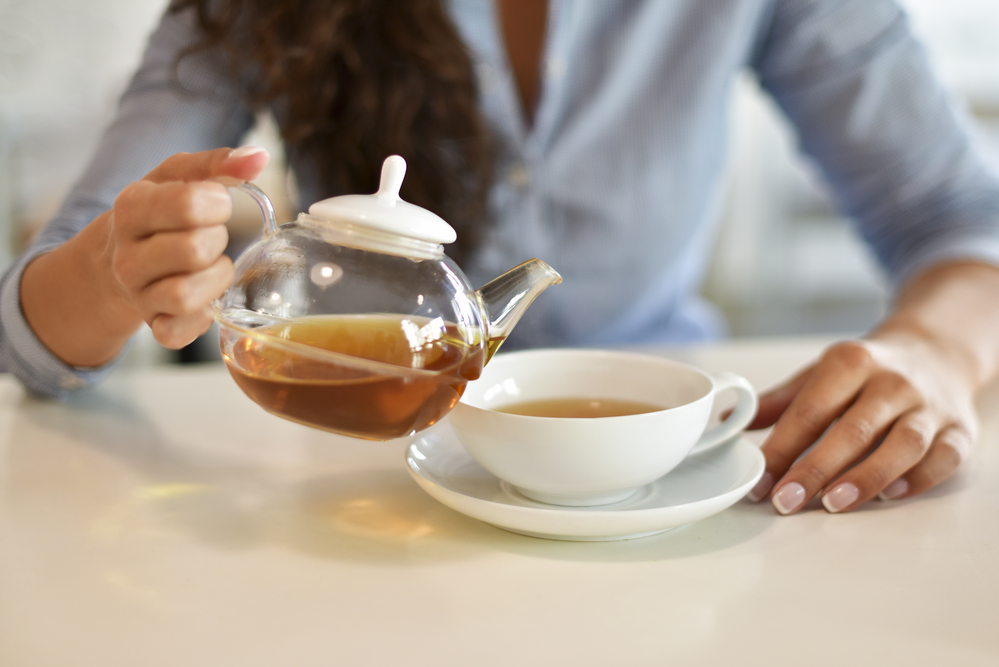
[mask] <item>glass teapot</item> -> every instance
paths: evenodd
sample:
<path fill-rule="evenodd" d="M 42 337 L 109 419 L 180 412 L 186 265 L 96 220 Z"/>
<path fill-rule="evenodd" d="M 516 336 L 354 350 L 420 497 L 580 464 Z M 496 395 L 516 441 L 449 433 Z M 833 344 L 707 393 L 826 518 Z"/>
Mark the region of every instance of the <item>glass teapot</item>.
<path fill-rule="evenodd" d="M 392 155 L 383 162 L 379 191 L 372 195 L 347 195 L 319 201 L 294 221 L 278 226 L 269 197 L 251 183 L 238 186 L 256 200 L 264 215 L 264 233 L 235 260 L 236 278 L 230 289 L 213 304 L 224 361 L 238 386 L 256 403 L 276 415 L 317 428 L 366 439 L 385 440 L 415 433 L 436 423 L 455 406 L 468 381 L 475 379 L 535 297 L 548 286 L 562 282 L 559 274 L 537 258 L 520 265 L 474 291 L 457 265 L 444 254 L 442 244 L 453 242 L 457 233 L 443 220 L 427 210 L 400 200 L 399 193 L 407 165 L 402 157 Z"/>

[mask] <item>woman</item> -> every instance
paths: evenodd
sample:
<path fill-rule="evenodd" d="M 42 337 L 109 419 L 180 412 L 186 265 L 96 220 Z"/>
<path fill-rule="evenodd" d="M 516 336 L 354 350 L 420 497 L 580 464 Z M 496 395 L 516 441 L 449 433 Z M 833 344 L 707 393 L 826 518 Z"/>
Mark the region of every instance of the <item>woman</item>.
<path fill-rule="evenodd" d="M 836 344 L 804 372 L 762 397 L 756 428 L 776 424 L 764 446 L 768 469 L 751 498 L 770 497 L 779 513 L 793 514 L 818 494 L 829 512 L 852 510 L 873 497 L 902 498 L 922 492 L 953 474 L 976 438 L 973 394 L 997 374 L 999 314 L 999 183 L 984 167 L 896 5 L 889 0 L 688 0 L 678 2 L 489 0 L 438 2 L 177 0 L 164 18 L 89 170 L 39 241 L 9 272 L 0 291 L 3 360 L 33 390 L 55 395 L 99 380 L 144 321 L 169 348 L 184 345 L 210 325 L 209 303 L 233 280 L 224 225 L 232 206 L 223 186 L 255 178 L 268 156 L 253 147 L 232 151 L 260 108 L 270 108 L 278 120 L 304 204 L 341 192 L 372 191 L 381 158 L 399 152 L 411 163 L 402 196 L 441 214 L 459 229 L 459 261 L 475 284 L 524 259 L 538 255 L 559 269 L 566 281 L 534 305 L 510 342 L 522 345 L 602 345 L 706 338 L 718 332 L 717 319 L 695 296 L 714 233 L 713 216 L 723 164 L 727 101 L 735 73 L 748 66 L 797 127 L 804 149 L 823 167 L 844 211 L 851 215 L 897 287 L 891 314 L 863 339 Z"/>

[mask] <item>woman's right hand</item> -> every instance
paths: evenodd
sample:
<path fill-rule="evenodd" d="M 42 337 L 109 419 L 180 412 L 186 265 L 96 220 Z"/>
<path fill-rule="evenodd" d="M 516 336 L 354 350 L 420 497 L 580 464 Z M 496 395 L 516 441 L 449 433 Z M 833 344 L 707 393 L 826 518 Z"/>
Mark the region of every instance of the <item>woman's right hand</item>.
<path fill-rule="evenodd" d="M 256 177 L 267 163 L 267 153 L 256 147 L 244 147 L 232 151 L 224 149 L 194 154 L 178 154 L 167 159 L 143 179 L 128 186 L 118 196 L 111 214 L 108 245 L 111 274 L 127 300 L 151 329 L 157 341 L 165 347 L 176 349 L 185 346 L 210 327 L 213 318 L 211 302 L 222 295 L 235 277 L 231 258 L 223 254 L 228 242 L 227 222 L 232 212 L 232 200 L 225 186 L 236 185 Z"/>
<path fill-rule="evenodd" d="M 254 146 L 232 150 L 226 148 L 191 154 L 178 154 L 170 157 L 143 178 L 121 190 L 112 210 L 101 215 L 65 244 L 33 261 L 25 270 L 21 285 L 22 311 L 37 336 L 55 354 L 72 366 L 96 366 L 113 359 L 143 322 L 149 325 L 157 341 L 166 347 L 175 349 L 185 346 L 210 327 L 212 320 L 211 302 L 222 295 L 235 277 L 231 260 L 223 254 L 229 239 L 225 224 L 232 213 L 232 201 L 226 188 L 256 178 L 267 164 L 268 153 Z"/>

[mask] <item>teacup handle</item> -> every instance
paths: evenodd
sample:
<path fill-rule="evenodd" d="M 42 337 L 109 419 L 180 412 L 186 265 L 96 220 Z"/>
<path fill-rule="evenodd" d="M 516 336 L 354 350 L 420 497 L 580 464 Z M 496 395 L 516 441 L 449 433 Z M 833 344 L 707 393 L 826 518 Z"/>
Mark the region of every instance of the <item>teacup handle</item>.
<path fill-rule="evenodd" d="M 742 377 L 733 373 L 723 372 L 712 375 L 715 385 L 714 396 L 727 389 L 735 389 L 737 396 L 737 402 L 733 411 L 719 424 L 705 431 L 689 453 L 699 454 L 731 439 L 746 427 L 756 414 L 758 403 L 756 391 L 748 381 Z"/>

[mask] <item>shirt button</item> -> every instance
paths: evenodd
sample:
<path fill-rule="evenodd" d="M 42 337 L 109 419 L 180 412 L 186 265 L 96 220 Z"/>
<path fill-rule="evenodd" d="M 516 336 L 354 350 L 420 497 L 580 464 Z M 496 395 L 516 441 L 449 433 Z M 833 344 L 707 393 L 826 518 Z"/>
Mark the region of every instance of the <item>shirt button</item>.
<path fill-rule="evenodd" d="M 565 59 L 558 57 L 556 58 L 552 58 L 547 61 L 547 71 L 549 75 L 554 78 L 559 78 L 563 76 L 567 69 L 567 63 Z"/>
<path fill-rule="evenodd" d="M 527 186 L 530 181 L 530 175 L 526 166 L 522 165 L 517 165 L 508 172 L 507 177 L 507 182 L 514 187 L 522 188 Z"/>
<path fill-rule="evenodd" d="M 69 390 L 75 390 L 81 388 L 86 385 L 86 382 L 81 378 L 74 376 L 64 376 L 59 380 L 59 384 L 62 389 Z"/>
<path fill-rule="evenodd" d="M 495 69 L 489 63 L 479 63 L 476 67 L 481 94 L 491 94 L 495 87 L 497 78 Z"/>

